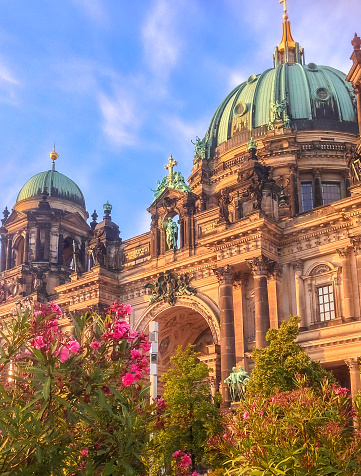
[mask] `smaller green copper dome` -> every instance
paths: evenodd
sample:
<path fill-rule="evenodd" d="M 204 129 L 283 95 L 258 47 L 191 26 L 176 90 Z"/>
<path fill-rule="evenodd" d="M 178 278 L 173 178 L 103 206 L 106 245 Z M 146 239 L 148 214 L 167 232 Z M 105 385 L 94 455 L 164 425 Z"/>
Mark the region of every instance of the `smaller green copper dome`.
<path fill-rule="evenodd" d="M 45 189 L 51 198 L 52 197 L 66 200 L 81 206 L 85 209 L 85 202 L 83 194 L 77 184 L 69 178 L 55 170 L 54 165 L 52 169 L 35 175 L 28 180 L 19 192 L 16 202 L 20 202 L 20 201 L 41 196 Z"/>

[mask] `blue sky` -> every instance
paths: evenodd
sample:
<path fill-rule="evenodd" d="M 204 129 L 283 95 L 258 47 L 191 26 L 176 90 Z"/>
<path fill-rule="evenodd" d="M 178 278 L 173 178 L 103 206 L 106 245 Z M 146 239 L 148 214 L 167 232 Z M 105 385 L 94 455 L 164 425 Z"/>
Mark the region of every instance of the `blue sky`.
<path fill-rule="evenodd" d="M 103 204 L 108 200 L 113 206 L 112 218 L 120 227 L 123 239 L 148 231 L 150 220 L 146 210 L 153 198 L 151 189 L 166 173 L 164 166 L 170 154 L 178 161 L 178 168 L 186 178 L 191 174 L 193 155 L 192 139 L 203 136 L 218 105 L 233 88 L 253 74 L 257 74 L 272 66 L 273 48 L 280 42 L 283 7 L 274 0 L 0 0 L 0 208 L 13 207 L 19 189 L 32 175 L 50 168 L 49 154 L 55 141 L 59 158 L 56 165 L 57 170 L 72 178 L 83 190 L 89 214 L 96 208 L 101 218 Z M 346 72 L 350 69 L 351 41 L 355 31 L 361 34 L 361 0 L 288 0 L 288 8 L 293 36 L 305 50 L 306 61 L 332 66 Z"/>

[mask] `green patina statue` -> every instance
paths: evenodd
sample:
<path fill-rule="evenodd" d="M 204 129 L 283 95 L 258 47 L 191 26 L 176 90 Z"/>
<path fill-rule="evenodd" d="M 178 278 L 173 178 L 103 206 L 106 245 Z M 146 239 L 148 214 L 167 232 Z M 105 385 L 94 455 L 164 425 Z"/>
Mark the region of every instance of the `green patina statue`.
<path fill-rule="evenodd" d="M 190 188 L 185 182 L 183 175 L 179 172 L 173 172 L 173 168 L 177 165 L 177 161 L 174 160 L 172 156 L 170 156 L 166 165 L 165 168 L 169 170 L 168 176 L 163 177 L 162 181 L 157 181 L 157 186 L 156 190 L 151 189 L 154 194 L 154 200 L 158 198 L 166 188 L 177 190 L 183 192 L 191 192 Z"/>
<path fill-rule="evenodd" d="M 200 161 L 205 159 L 206 151 L 206 139 L 204 138 L 201 140 L 197 135 L 196 140 L 196 142 L 191 141 L 194 146 L 195 146 L 194 150 L 195 150 L 194 160 L 194 164 Z"/>
<path fill-rule="evenodd" d="M 229 388 L 232 401 L 233 402 L 239 401 L 245 397 L 246 387 L 249 380 L 249 376 L 247 372 L 243 370 L 242 366 L 239 366 L 239 371 L 237 371 L 237 367 L 233 367 L 231 373 L 224 381 Z"/>
<path fill-rule="evenodd" d="M 169 217 L 167 222 L 163 222 L 163 227 L 165 228 L 166 232 L 166 240 L 168 248 L 171 249 L 175 250 L 177 249 L 178 229 L 177 224 L 173 221 L 171 217 Z"/>

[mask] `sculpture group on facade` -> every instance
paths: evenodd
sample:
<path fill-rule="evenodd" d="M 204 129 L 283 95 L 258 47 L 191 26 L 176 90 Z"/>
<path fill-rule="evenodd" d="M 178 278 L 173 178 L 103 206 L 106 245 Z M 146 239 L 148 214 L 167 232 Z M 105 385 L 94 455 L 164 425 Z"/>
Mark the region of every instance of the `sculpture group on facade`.
<path fill-rule="evenodd" d="M 195 156 L 194 154 L 194 159 L 193 163 L 195 164 L 199 162 L 200 161 L 205 159 L 206 151 L 206 140 L 204 137 L 202 140 L 197 136 L 195 142 L 191 141 L 194 146 Z"/>
<path fill-rule="evenodd" d="M 156 282 L 145 284 L 145 288 L 150 291 L 150 303 L 161 301 L 167 301 L 171 306 L 175 304 L 177 297 L 185 295 L 193 295 L 197 292 L 190 286 L 191 275 L 187 273 L 180 275 L 173 273 L 167 273 L 160 276 Z"/>

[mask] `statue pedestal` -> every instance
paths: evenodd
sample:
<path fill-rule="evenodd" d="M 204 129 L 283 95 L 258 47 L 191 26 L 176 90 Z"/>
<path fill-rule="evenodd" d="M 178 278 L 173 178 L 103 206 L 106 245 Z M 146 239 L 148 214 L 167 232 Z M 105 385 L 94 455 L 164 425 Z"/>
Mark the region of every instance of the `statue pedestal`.
<path fill-rule="evenodd" d="M 231 402 L 231 406 L 230 407 L 232 411 L 236 412 L 240 406 L 240 402 Z"/>

